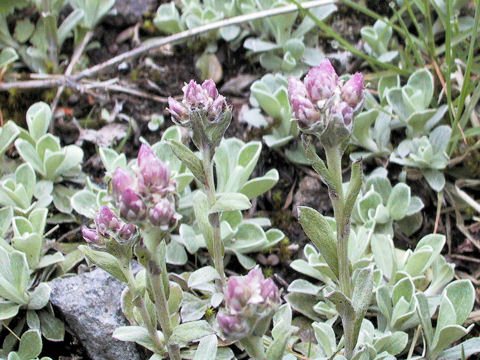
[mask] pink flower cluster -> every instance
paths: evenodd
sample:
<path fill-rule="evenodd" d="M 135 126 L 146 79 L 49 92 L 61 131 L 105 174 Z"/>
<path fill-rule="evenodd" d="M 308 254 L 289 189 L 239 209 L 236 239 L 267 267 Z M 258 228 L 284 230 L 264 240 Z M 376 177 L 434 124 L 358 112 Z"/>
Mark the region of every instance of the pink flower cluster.
<path fill-rule="evenodd" d="M 120 243 L 128 243 L 135 237 L 137 230 L 136 226 L 132 224 L 128 224 L 119 219 L 109 207 L 103 206 L 97 214 L 94 221 L 96 228 L 82 227 L 82 234 L 85 240 L 93 247 L 102 248 L 108 239 L 113 238 Z"/>
<path fill-rule="evenodd" d="M 320 121 L 327 122 L 329 116 L 336 117 L 342 121 L 345 126 L 351 128 L 352 120 L 353 116 L 363 104 L 364 98 L 364 90 L 363 75 L 360 73 L 356 73 L 343 85 L 339 82 L 338 75 L 328 59 L 324 59 L 320 65 L 310 69 L 303 82 L 293 76 L 289 78 L 289 98 L 293 113 L 301 128 L 305 129 L 309 128 Z M 322 124 L 324 128 L 328 124 Z"/>
<path fill-rule="evenodd" d="M 139 150 L 137 162 L 138 168 L 136 176 L 119 167 L 115 171 L 112 179 L 113 187 L 113 195 L 122 218 L 129 222 L 141 222 L 147 218 L 151 225 L 160 227 L 166 229 L 174 225 L 179 217 L 175 210 L 175 205 L 171 195 L 175 190 L 176 183 L 170 177 L 170 173 L 167 167 L 153 152 L 149 146 L 143 144 Z"/>
<path fill-rule="evenodd" d="M 266 316 L 270 316 L 273 311 L 280 301 L 280 295 L 277 287 L 272 279 L 265 279 L 259 267 L 253 269 L 245 276 L 236 276 L 230 277 L 224 291 L 226 311 L 220 312 L 217 316 L 217 320 L 220 328 L 226 337 L 234 339 L 239 339 L 246 336 L 249 332 L 253 330 L 255 324 Z"/>
<path fill-rule="evenodd" d="M 191 113 L 197 111 L 202 111 L 209 119 L 214 120 L 225 110 L 227 106 L 225 98 L 219 94 L 215 84 L 213 80 L 210 79 L 205 81 L 200 85 L 193 80 L 183 87 L 184 96 L 182 101 L 180 102 L 171 97 L 168 98 L 169 109 L 168 109 L 174 119 L 183 125 L 187 120 L 188 122 Z"/>

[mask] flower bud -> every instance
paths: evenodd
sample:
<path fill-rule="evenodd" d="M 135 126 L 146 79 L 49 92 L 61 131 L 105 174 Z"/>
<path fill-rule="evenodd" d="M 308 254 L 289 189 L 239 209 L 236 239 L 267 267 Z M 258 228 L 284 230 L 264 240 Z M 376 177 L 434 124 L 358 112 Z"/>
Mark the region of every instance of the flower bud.
<path fill-rule="evenodd" d="M 250 305 L 255 305 L 264 304 L 272 300 L 271 296 L 273 296 L 275 291 L 278 292 L 278 289 L 271 279 L 266 281 L 260 269 L 258 267 L 251 270 L 247 276 L 242 277 L 236 276 L 229 278 L 225 291 L 225 301 L 228 308 L 235 312 L 242 312 Z"/>
<path fill-rule="evenodd" d="M 348 103 L 342 101 L 334 106 L 333 110 L 332 110 L 334 117 L 341 120 L 344 125 L 349 129 L 352 129 L 353 108 L 347 104 Z"/>
<path fill-rule="evenodd" d="M 90 244 L 93 245 L 98 245 L 101 243 L 101 239 L 99 235 L 98 234 L 97 230 L 89 228 L 84 226 L 83 228 L 82 226 L 82 235 L 85 241 Z"/>
<path fill-rule="evenodd" d="M 307 92 L 311 101 L 315 103 L 321 100 L 326 100 L 332 96 L 334 92 L 338 85 L 338 76 L 335 71 L 335 70 L 328 59 L 324 59 L 319 66 L 314 67 L 310 69 L 306 76 L 304 81 Z"/>
<path fill-rule="evenodd" d="M 156 203 L 154 207 L 149 210 L 148 215 L 149 221 L 155 226 L 159 226 L 163 228 L 168 228 L 174 226 L 179 216 L 176 214 L 174 204 L 164 197 L 163 199 Z"/>
<path fill-rule="evenodd" d="M 120 200 L 120 215 L 126 220 L 130 222 L 138 221 L 142 220 L 145 216 L 146 208 L 145 210 L 145 205 L 141 197 L 131 188 L 127 188 L 122 194 Z"/>
<path fill-rule="evenodd" d="M 145 194 L 149 191 L 154 192 L 163 193 L 169 190 L 171 191 L 175 190 L 170 187 L 170 174 L 167 167 L 153 152 L 149 146 L 142 144 L 138 154 L 138 164 L 140 173 L 138 179 L 139 191 Z"/>
<path fill-rule="evenodd" d="M 363 75 L 357 71 L 343 86 L 341 92 L 341 96 L 342 100 L 346 102 L 350 107 L 354 109 L 363 101 L 364 95 L 364 88 Z"/>
<path fill-rule="evenodd" d="M 319 120 L 320 114 L 316 109 L 314 105 L 308 98 L 307 92 L 304 84 L 298 79 L 292 76 L 290 76 L 288 84 L 288 93 L 290 102 L 294 116 L 298 121 L 300 127 L 305 128 L 309 127 L 312 124 Z"/>
<path fill-rule="evenodd" d="M 233 339 L 239 339 L 245 336 L 248 332 L 248 326 L 245 320 L 239 316 L 227 314 L 220 311 L 217 316 L 217 320 L 219 327 L 224 335 L 228 338 Z"/>
<path fill-rule="evenodd" d="M 211 79 L 208 79 L 203 82 L 201 86 L 207 93 L 210 98 L 212 99 L 216 99 L 219 95 L 215 82 Z"/>
<path fill-rule="evenodd" d="M 121 228 L 118 234 L 120 238 L 121 239 L 126 241 L 131 239 L 136 233 L 137 231 L 137 227 L 133 224 L 124 224 Z"/>
<path fill-rule="evenodd" d="M 169 104 L 168 110 L 174 119 L 180 122 L 185 121 L 189 116 L 189 112 L 186 106 L 182 103 L 178 101 L 171 97 L 169 97 L 168 100 L 168 106 Z"/>
<path fill-rule="evenodd" d="M 131 188 L 135 186 L 135 180 L 132 175 L 118 166 L 113 175 L 112 181 L 113 183 L 113 192 L 116 199 L 118 200 L 127 188 Z"/>
<path fill-rule="evenodd" d="M 105 236 L 110 232 L 115 233 L 120 230 L 121 226 L 121 222 L 111 209 L 107 206 L 103 206 L 97 214 L 95 218 L 95 223 L 97 230 L 100 235 Z"/>
<path fill-rule="evenodd" d="M 207 92 L 198 84 L 192 79 L 184 88 L 184 101 L 190 105 L 192 109 L 208 108 L 208 103 L 209 97 Z"/>
<path fill-rule="evenodd" d="M 268 302 L 277 303 L 278 303 L 280 299 L 279 296 L 279 292 L 278 287 L 277 287 L 272 279 L 268 279 L 264 281 L 264 282 L 261 289 L 261 295 L 264 300 Z"/>

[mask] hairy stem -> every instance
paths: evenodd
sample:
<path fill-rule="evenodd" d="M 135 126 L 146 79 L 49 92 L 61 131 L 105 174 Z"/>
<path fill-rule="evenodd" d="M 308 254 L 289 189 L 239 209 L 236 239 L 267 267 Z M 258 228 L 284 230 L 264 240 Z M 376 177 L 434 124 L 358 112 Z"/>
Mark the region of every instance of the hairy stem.
<path fill-rule="evenodd" d="M 345 200 L 342 187 L 342 170 L 341 166 L 342 152 L 339 145 L 332 147 L 325 147 L 325 151 L 327 159 L 327 164 L 332 180 L 334 188 L 329 188 L 329 195 L 333 205 L 337 231 L 337 252 L 339 268 L 339 285 L 341 290 L 347 298 L 351 298 L 352 294 L 352 289 L 348 255 L 348 243 L 350 231 L 350 219 L 345 213 Z M 354 334 L 355 319 L 353 319 L 347 314 L 341 314 L 343 329 L 344 327 L 345 345 L 345 355 L 348 360 L 352 358 L 356 342 Z"/>
<path fill-rule="evenodd" d="M 214 266 L 220 276 L 221 280 L 220 288 L 222 287 L 225 281 L 224 260 L 224 253 L 220 230 L 220 213 L 214 213 L 209 215 L 209 220 L 213 230 L 213 254 L 210 255 L 213 257 Z M 204 188 L 209 203 L 209 207 L 212 207 L 216 203 L 215 185 L 213 173 L 213 156 L 211 156 L 210 149 L 206 148 L 202 152 L 202 158 L 206 181 Z"/>
<path fill-rule="evenodd" d="M 134 304 L 139 310 L 144 323 L 158 353 L 164 353 L 164 347 L 161 340 L 159 336 L 156 328 L 153 324 L 149 314 L 144 300 L 137 286 L 136 286 L 132 271 L 131 272 L 130 264 L 125 264 L 123 267 L 123 272 L 127 280 L 127 285 L 132 296 L 134 300 Z"/>
<path fill-rule="evenodd" d="M 170 344 L 169 340 L 173 332 L 168 307 L 167 296 L 165 290 L 162 277 L 162 267 L 155 259 L 151 258 L 148 264 L 148 278 L 152 287 L 158 319 L 165 338 L 165 343 L 167 344 L 168 352 L 172 359 L 177 360 L 181 360 L 178 346 L 173 346 L 176 344 Z"/>

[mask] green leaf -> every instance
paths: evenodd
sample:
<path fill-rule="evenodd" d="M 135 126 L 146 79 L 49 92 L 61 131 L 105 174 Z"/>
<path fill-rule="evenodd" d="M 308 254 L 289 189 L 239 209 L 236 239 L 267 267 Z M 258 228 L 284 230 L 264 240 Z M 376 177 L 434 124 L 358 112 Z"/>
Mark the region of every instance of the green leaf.
<path fill-rule="evenodd" d="M 32 139 L 36 141 L 41 137 L 47 133 L 51 119 L 52 119 L 52 113 L 50 107 L 46 103 L 42 102 L 38 102 L 31 106 L 28 110 L 26 116 L 29 133 Z"/>
<path fill-rule="evenodd" d="M 261 177 L 255 178 L 246 182 L 240 190 L 240 192 L 248 197 L 248 199 L 252 199 L 268 191 L 275 186 L 279 179 L 279 175 L 277 169 L 270 169 L 265 175 Z"/>
<path fill-rule="evenodd" d="M 403 183 L 397 183 L 393 188 L 387 203 L 387 207 L 391 216 L 393 220 L 399 220 L 405 217 L 409 209 L 409 205 L 411 200 L 411 191 L 409 186 Z"/>
<path fill-rule="evenodd" d="M 445 294 L 451 302 L 454 308 L 456 315 L 456 322 L 458 325 L 462 325 L 468 317 L 472 311 L 475 300 L 475 292 L 474 288 L 472 284 L 469 280 L 458 280 L 449 284 L 444 290 Z"/>
<path fill-rule="evenodd" d="M 214 334 L 203 337 L 200 341 L 193 360 L 208 360 L 215 359 L 217 352 L 217 336 Z"/>
<path fill-rule="evenodd" d="M 446 350 L 441 354 L 441 358 L 449 360 L 454 360 L 461 359 L 463 353 L 466 358 L 472 357 L 471 356 L 480 352 L 480 337 L 475 337 L 465 341 L 460 344 Z"/>
<path fill-rule="evenodd" d="M 139 326 L 124 326 L 118 328 L 113 332 L 112 336 L 120 341 L 133 342 L 137 343 L 154 352 L 158 351 L 155 346 L 146 328 Z M 159 331 L 156 332 L 160 338 L 163 342 L 163 334 Z"/>
<path fill-rule="evenodd" d="M 354 336 L 356 340 L 362 323 L 366 313 L 370 305 L 373 293 L 373 287 L 374 283 L 373 274 L 373 267 L 366 267 L 368 268 L 363 268 L 356 271 L 353 277 L 353 282 L 354 288 L 352 296 L 352 305 L 355 312 L 355 329 Z"/>
<path fill-rule="evenodd" d="M 65 328 L 64 324 L 61 320 L 57 318 L 48 311 L 44 310 L 39 312 L 38 313 L 40 319 L 41 327 L 41 333 L 47 340 L 51 341 L 55 341 L 59 342 L 64 340 Z"/>
<path fill-rule="evenodd" d="M 192 173 L 201 183 L 205 184 L 206 180 L 204 171 L 203 166 L 199 158 L 187 147 L 181 143 L 173 139 L 167 141 L 173 153 L 178 157 L 181 162 L 185 164 Z"/>
<path fill-rule="evenodd" d="M 15 302 L 6 301 L 2 301 L 1 303 L 0 301 L 0 321 L 6 320 L 10 319 L 14 317 L 18 314 L 20 307 L 20 305 L 15 303 Z"/>
<path fill-rule="evenodd" d="M 306 234 L 312 241 L 320 252 L 334 274 L 338 277 L 338 259 L 336 245 L 336 238 L 328 222 L 322 215 L 312 208 L 302 206 L 298 208 L 299 214 L 299 220 L 302 227 Z"/>
<path fill-rule="evenodd" d="M 8 121 L 0 130 L 0 159 L 6 151 L 15 140 L 20 133 L 18 126 L 12 121 Z M 2 63 L 2 55 L 5 49 L 0 54 L 0 66 Z"/>
<path fill-rule="evenodd" d="M 10 47 L 6 47 L 5 49 L 4 47 L 0 53 L 0 68 L 3 68 L 8 65 L 15 62 L 19 57 L 17 53 L 14 48 Z"/>
<path fill-rule="evenodd" d="M 78 248 L 84 253 L 87 258 L 98 266 L 112 275 L 119 280 L 126 283 L 127 281 L 123 272 L 120 264 L 116 258 L 112 255 L 108 253 L 94 250 L 84 245 L 80 245 Z"/>
<path fill-rule="evenodd" d="M 445 185 L 445 178 L 443 172 L 442 172 L 438 170 L 428 169 L 424 169 L 423 168 L 422 173 L 430 187 L 435 191 L 438 192 L 442 191 Z"/>
<path fill-rule="evenodd" d="M 193 288 L 198 287 L 198 286 L 212 281 L 216 279 L 219 279 L 220 277 L 217 271 L 211 266 L 205 266 L 193 272 L 188 279 L 188 286 L 189 288 Z"/>
<path fill-rule="evenodd" d="M 180 346 L 188 344 L 190 342 L 198 340 L 209 335 L 214 334 L 214 330 L 209 324 L 209 323 L 203 320 L 188 322 L 176 326 L 173 330 L 173 333 L 171 337 L 169 342 L 173 344 L 179 344 Z"/>
<path fill-rule="evenodd" d="M 38 172 L 43 175 L 45 175 L 44 166 L 42 161 L 38 155 L 36 150 L 34 146 L 26 140 L 22 139 L 17 139 L 15 142 L 15 146 L 20 155 L 24 161 L 28 163 Z"/>
<path fill-rule="evenodd" d="M 213 229 L 208 219 L 209 209 L 208 200 L 206 195 L 202 192 L 198 191 L 193 198 L 193 207 L 195 215 L 196 220 L 199 228 L 203 236 L 209 252 L 213 255 Z"/>
<path fill-rule="evenodd" d="M 434 334 L 431 321 L 431 316 L 427 298 L 423 293 L 419 292 L 416 295 L 417 305 L 416 310 L 421 323 L 428 347 L 432 346 L 433 338 Z"/>
<path fill-rule="evenodd" d="M 420 92 L 424 97 L 420 100 L 425 110 L 430 104 L 433 96 L 434 86 L 434 80 L 432 74 L 426 69 L 420 69 L 413 73 L 408 80 L 407 85 L 415 89 L 416 90 L 420 90 Z"/>
<path fill-rule="evenodd" d="M 352 212 L 353 207 L 355 203 L 362 185 L 363 178 L 362 173 L 361 165 L 361 161 L 355 161 L 352 165 L 351 176 L 350 180 L 346 194 L 345 201 L 345 205 L 344 216 L 346 219 L 350 219 Z"/>
<path fill-rule="evenodd" d="M 22 335 L 20 343 L 18 352 L 18 356 L 23 360 L 30 360 L 34 359 L 41 353 L 42 349 L 42 342 L 40 334 L 38 330 L 28 330 Z"/>
<path fill-rule="evenodd" d="M 216 213 L 228 211 L 245 210 L 250 208 L 251 204 L 247 196 L 243 194 L 237 193 L 222 193 L 216 201 L 214 205 L 210 208 L 210 213 Z"/>
<path fill-rule="evenodd" d="M 14 37 L 17 41 L 21 43 L 25 43 L 31 36 L 33 33 L 35 29 L 35 25 L 27 18 L 26 18 L 16 22 L 14 33 Z"/>
<path fill-rule="evenodd" d="M 71 200 L 71 204 L 74 210 L 80 214 L 88 218 L 93 219 L 96 215 L 98 209 L 97 200 L 96 196 L 90 191 L 85 189 L 78 192 L 72 196 Z"/>
<path fill-rule="evenodd" d="M 158 9 L 155 17 L 153 21 L 154 25 L 163 33 L 172 34 L 179 32 L 183 30 L 180 20 L 180 16 L 174 2 L 170 2 L 161 5 Z"/>
<path fill-rule="evenodd" d="M 39 310 L 45 307 L 48 303 L 50 298 L 51 290 L 50 286 L 45 283 L 41 283 L 30 293 L 30 300 L 26 307 L 30 310 Z"/>
<path fill-rule="evenodd" d="M 64 42 L 71 34 L 72 30 L 84 19 L 85 13 L 82 9 L 75 9 L 69 14 L 58 28 L 57 32 L 58 44 L 59 48 L 61 48 Z"/>

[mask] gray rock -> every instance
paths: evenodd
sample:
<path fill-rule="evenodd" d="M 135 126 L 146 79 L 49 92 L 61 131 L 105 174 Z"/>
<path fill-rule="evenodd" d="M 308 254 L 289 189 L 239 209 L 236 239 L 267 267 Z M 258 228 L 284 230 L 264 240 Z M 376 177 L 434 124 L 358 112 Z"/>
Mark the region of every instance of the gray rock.
<path fill-rule="evenodd" d="M 158 0 L 117 0 L 113 8 L 114 20 L 110 16 L 107 20 L 117 26 L 126 25 L 133 25 L 142 20 L 143 15 L 148 12 L 155 12 L 158 7 Z"/>
<path fill-rule="evenodd" d="M 127 321 L 123 316 L 120 305 L 121 294 L 125 285 L 101 269 L 97 269 L 91 272 L 69 277 L 55 279 L 50 284 L 52 290 L 50 302 L 57 307 L 66 323 L 85 348 L 92 360 L 140 360 L 141 357 L 134 343 L 123 342 L 113 339 L 112 334 L 115 329 L 120 326 L 128 325 Z"/>

